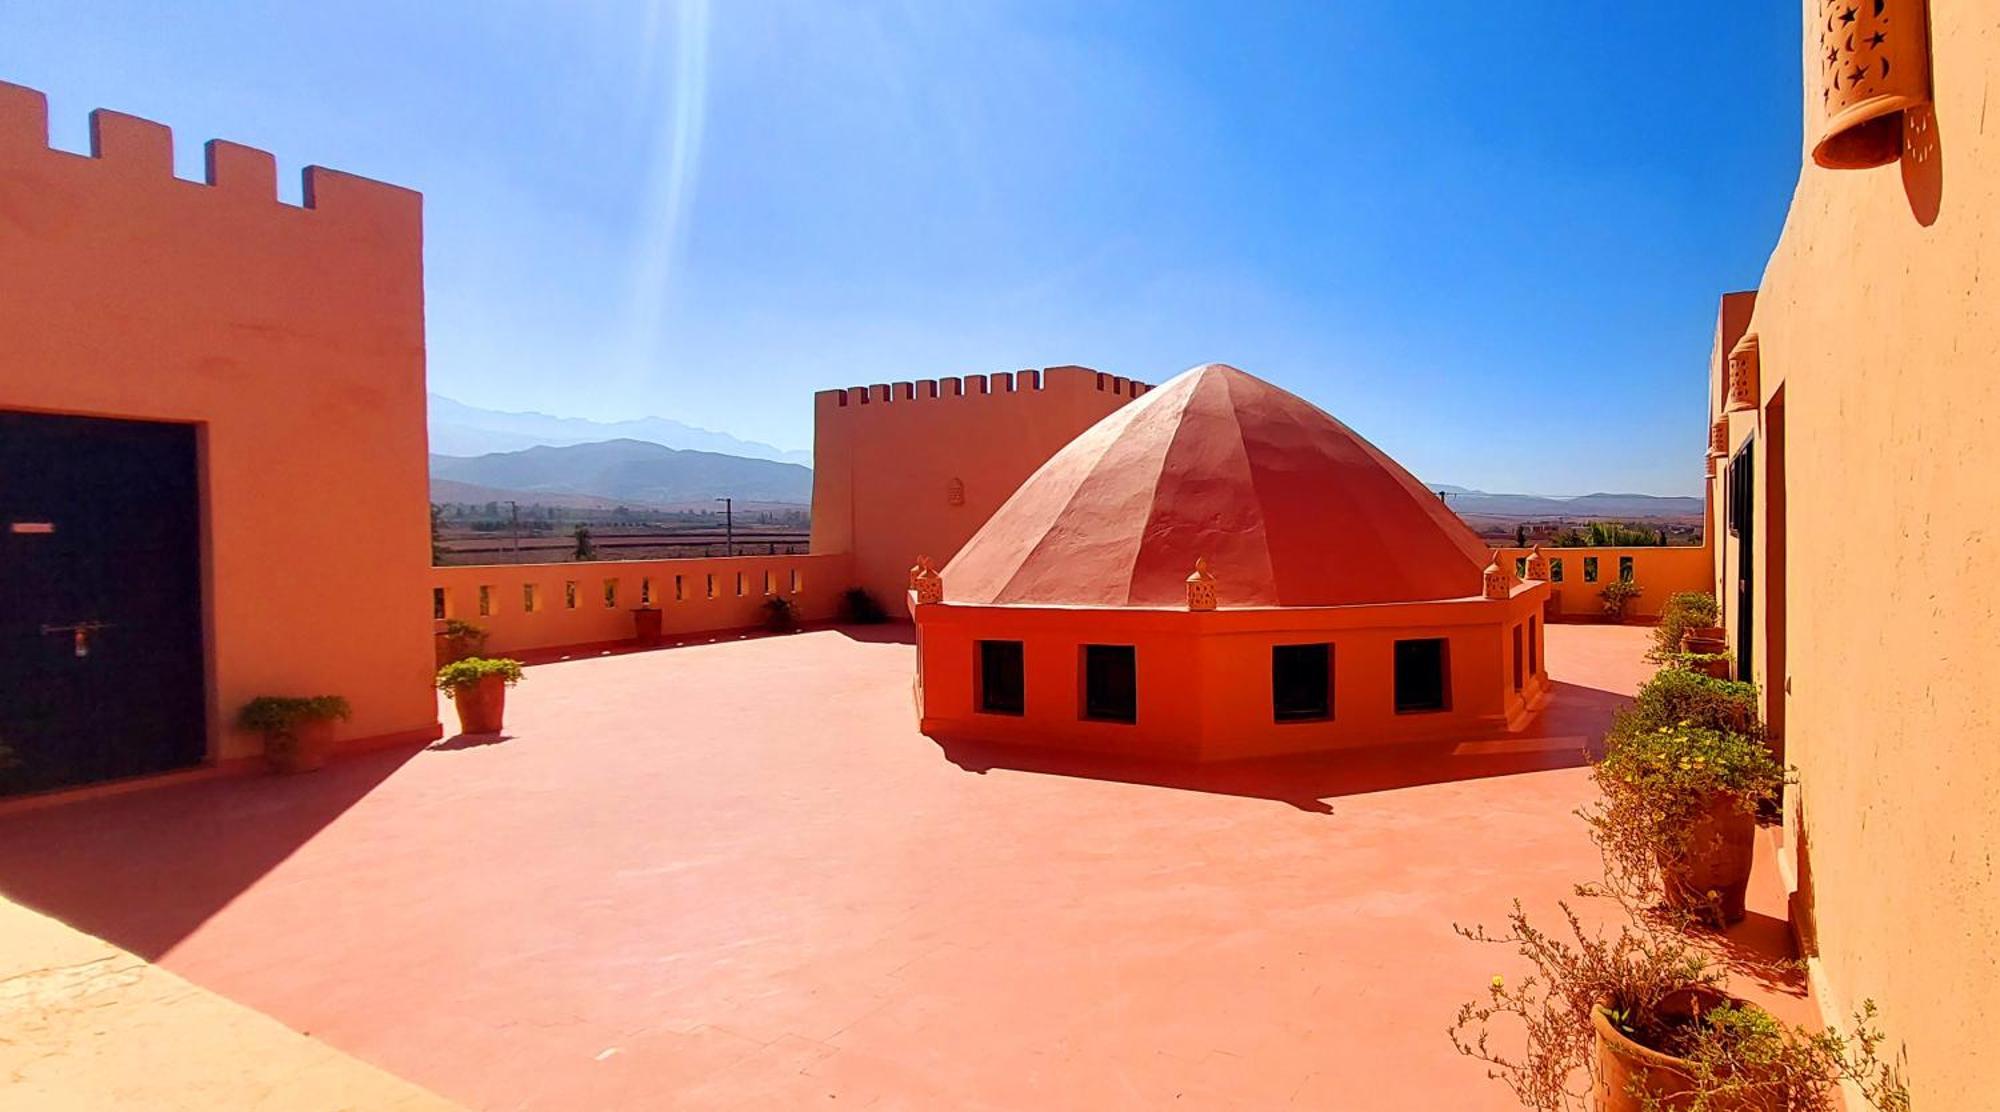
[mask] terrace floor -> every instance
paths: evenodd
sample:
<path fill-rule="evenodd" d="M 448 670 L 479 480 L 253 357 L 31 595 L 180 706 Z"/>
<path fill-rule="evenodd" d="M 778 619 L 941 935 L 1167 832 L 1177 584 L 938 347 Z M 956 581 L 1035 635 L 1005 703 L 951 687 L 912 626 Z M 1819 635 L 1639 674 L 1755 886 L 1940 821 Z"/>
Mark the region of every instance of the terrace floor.
<path fill-rule="evenodd" d="M 1546 633 L 1556 695 L 1528 731 L 1480 742 L 1192 771 L 939 748 L 913 729 L 910 646 L 867 630 L 821 631 L 541 664 L 512 695 L 506 739 L 359 756 L 305 777 L 217 779 L 0 816 L 0 891 L 443 1096 L 481 1108 L 1243 1108 L 1504 1109 L 1512 1102 L 1444 1037 L 1458 1004 L 1516 965 L 1511 953 L 1455 938 L 1452 923 L 1499 922 L 1516 896 L 1545 916 L 1597 863 L 1573 809 L 1591 794 L 1578 752 L 1646 673 L 1638 628 L 1554 625 Z M 1765 884 L 1749 934 L 1778 938 L 1782 903 Z M 1799 987 L 1766 987 L 1782 1011 L 1810 1014 Z"/>

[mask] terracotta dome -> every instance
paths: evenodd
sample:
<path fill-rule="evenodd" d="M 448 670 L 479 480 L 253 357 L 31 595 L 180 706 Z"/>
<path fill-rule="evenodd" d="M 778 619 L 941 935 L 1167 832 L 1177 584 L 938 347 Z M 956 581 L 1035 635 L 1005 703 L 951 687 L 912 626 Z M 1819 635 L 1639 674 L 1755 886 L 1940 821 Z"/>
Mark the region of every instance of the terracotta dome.
<path fill-rule="evenodd" d="M 1489 551 L 1441 500 L 1380 450 L 1310 403 L 1231 366 L 1210 363 L 1187 371 L 1106 417 L 1052 457 L 982 527 L 943 571 L 946 602 L 980 605 L 1186 607 L 1188 577 L 1199 557 L 1209 560 L 1221 608 L 1374 604 L 1479 596 Z"/>

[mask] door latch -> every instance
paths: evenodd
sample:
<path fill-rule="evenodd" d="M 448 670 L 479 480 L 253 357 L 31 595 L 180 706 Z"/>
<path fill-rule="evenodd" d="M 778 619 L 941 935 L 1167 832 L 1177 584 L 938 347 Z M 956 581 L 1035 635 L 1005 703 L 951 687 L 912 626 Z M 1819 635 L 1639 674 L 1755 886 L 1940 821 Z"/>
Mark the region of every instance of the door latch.
<path fill-rule="evenodd" d="M 92 635 L 98 631 L 110 627 L 113 623 L 93 620 L 66 625 L 57 625 L 43 624 L 40 631 L 45 635 L 68 633 L 72 635 L 73 650 L 75 658 L 86 658 L 89 654 Z"/>

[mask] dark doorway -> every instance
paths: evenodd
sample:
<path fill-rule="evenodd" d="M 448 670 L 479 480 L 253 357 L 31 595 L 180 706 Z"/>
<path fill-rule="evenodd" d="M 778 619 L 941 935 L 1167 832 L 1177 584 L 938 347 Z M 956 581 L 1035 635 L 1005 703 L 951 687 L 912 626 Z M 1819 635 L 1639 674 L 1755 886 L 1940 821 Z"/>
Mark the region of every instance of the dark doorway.
<path fill-rule="evenodd" d="M 1398 714 L 1448 710 L 1448 642 L 1444 639 L 1397 640 L 1394 646 L 1394 685 L 1395 709 Z"/>
<path fill-rule="evenodd" d="M 1272 646 L 1272 674 L 1274 719 L 1278 722 L 1325 720 L 1332 717 L 1332 645 L 1323 643 Z"/>
<path fill-rule="evenodd" d="M 1084 669 L 1083 717 L 1091 720 L 1127 723 L 1136 722 L 1136 655 L 1134 646 L 1088 645 L 1083 647 Z"/>
<path fill-rule="evenodd" d="M 1756 512 L 1755 487 L 1755 437 L 1745 441 L 1732 458 L 1728 473 L 1728 527 L 1737 544 L 1735 651 L 1737 678 L 1746 682 L 1753 679 L 1755 561 L 1753 540 Z"/>
<path fill-rule="evenodd" d="M 979 711 L 986 713 L 1018 716 L 1024 714 L 1024 664 L 1023 643 L 1018 641 L 978 641 L 979 661 L 977 700 Z"/>
<path fill-rule="evenodd" d="M 193 426 L 6 412 L 0 412 L 0 655 L 0 744 L 12 752 L 0 778 L 0 794 L 44 790 L 187 767 L 204 760 L 206 743 L 196 444 Z"/>

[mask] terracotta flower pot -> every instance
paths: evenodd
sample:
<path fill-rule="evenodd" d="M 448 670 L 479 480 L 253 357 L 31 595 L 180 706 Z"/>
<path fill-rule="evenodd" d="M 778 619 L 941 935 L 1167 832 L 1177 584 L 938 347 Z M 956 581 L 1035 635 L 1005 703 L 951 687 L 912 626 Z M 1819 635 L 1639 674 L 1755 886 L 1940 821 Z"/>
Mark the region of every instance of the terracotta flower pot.
<path fill-rule="evenodd" d="M 497 734 L 503 730 L 504 708 L 507 686 L 503 678 L 497 675 L 487 675 L 474 684 L 456 689 L 453 693 L 454 704 L 461 724 L 461 733 L 466 735 Z"/>
<path fill-rule="evenodd" d="M 1683 631 L 1680 643 L 1681 651 L 1689 653 L 1714 654 L 1728 652 L 1727 631 L 1720 627 L 1691 627 Z"/>
<path fill-rule="evenodd" d="M 663 612 L 657 607 L 639 607 L 632 610 L 636 642 L 643 646 L 651 646 L 659 644 L 662 640 Z"/>
<path fill-rule="evenodd" d="M 1601 1112 L 1636 1112 L 1645 1107 L 1640 1093 L 1654 1102 L 1652 1107 L 1670 1112 L 1686 1109 L 1693 1103 L 1692 1080 L 1688 1061 L 1643 1046 L 1620 1031 L 1611 1019 L 1603 1003 L 1593 1010 L 1592 1019 L 1596 1035 L 1596 1108 Z M 1690 989 L 1666 999 L 1660 1011 L 1670 1016 L 1685 1018 L 1731 1000 L 1727 996 L 1705 989 Z M 1708 1105 L 1718 1112 L 1781 1112 L 1782 1104 L 1774 1085 L 1773 1091 L 1734 1094 Z"/>
<path fill-rule="evenodd" d="M 1707 918 L 1718 918 L 1724 927 L 1741 921 L 1745 915 L 1745 896 L 1753 864 L 1756 821 L 1755 812 L 1745 809 L 1738 797 L 1726 794 L 1715 797 L 1689 827 L 1687 859 L 1677 862 L 1661 861 L 1664 893 L 1668 907 L 1695 912 Z"/>
<path fill-rule="evenodd" d="M 333 750 L 334 722 L 330 719 L 314 719 L 298 723 L 289 735 L 265 735 L 265 759 L 271 770 L 280 773 L 295 773 L 312 771 L 322 767 Z"/>

